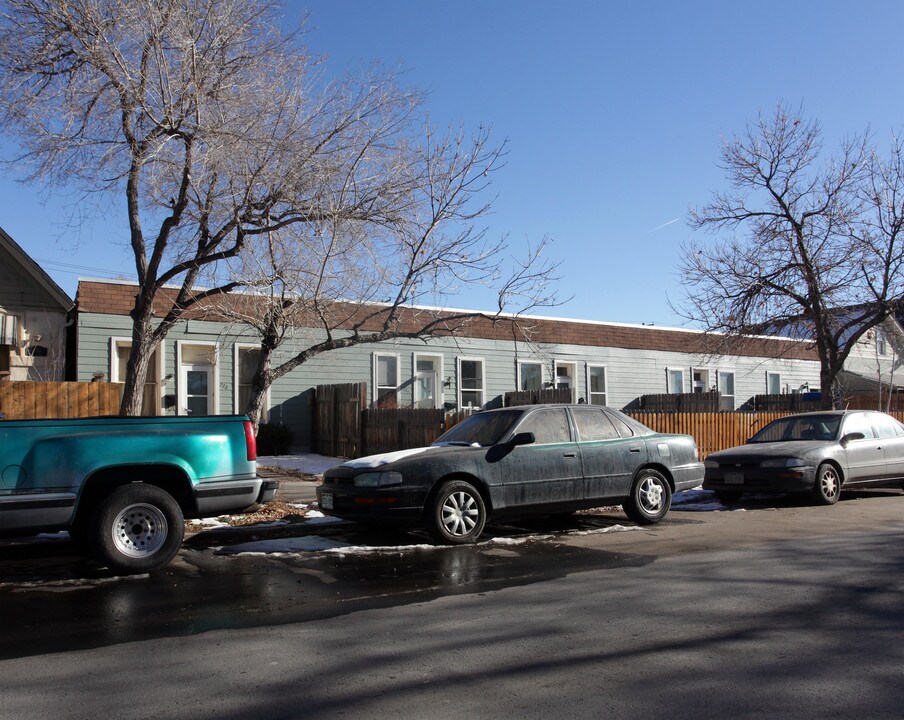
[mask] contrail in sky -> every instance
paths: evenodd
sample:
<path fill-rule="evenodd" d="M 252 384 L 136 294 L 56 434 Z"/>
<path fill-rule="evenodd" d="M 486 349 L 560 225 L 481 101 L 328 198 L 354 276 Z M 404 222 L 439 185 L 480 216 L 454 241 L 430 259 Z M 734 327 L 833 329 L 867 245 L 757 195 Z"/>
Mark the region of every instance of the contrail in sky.
<path fill-rule="evenodd" d="M 648 234 L 659 230 L 680 220 L 680 218 L 676 218 L 674 219 L 669 221 L 657 227 L 650 230 Z"/>

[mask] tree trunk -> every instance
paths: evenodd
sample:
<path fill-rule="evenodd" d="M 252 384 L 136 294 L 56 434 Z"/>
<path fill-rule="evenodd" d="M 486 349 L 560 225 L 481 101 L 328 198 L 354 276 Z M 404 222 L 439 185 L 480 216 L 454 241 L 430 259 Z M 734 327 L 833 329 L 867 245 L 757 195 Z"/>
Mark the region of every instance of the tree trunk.
<path fill-rule="evenodd" d="M 273 381 L 272 374 L 270 370 L 273 349 L 266 342 L 261 344 L 261 352 L 259 365 L 252 379 L 250 395 L 248 405 L 245 411 L 252 423 L 256 435 L 259 427 L 267 392 Z"/>
<path fill-rule="evenodd" d="M 820 386 L 821 393 L 820 408 L 826 410 L 836 409 L 835 386 L 835 382 L 838 374 L 836 370 L 823 364 L 820 371 Z"/>
<path fill-rule="evenodd" d="M 120 410 L 120 414 L 126 416 L 140 416 L 142 412 L 144 394 L 150 358 L 153 350 L 152 343 L 152 329 L 150 319 L 150 314 L 138 306 L 140 301 L 136 301 L 136 308 L 133 312 L 135 317 L 133 327 L 132 344 L 128 360 Z"/>

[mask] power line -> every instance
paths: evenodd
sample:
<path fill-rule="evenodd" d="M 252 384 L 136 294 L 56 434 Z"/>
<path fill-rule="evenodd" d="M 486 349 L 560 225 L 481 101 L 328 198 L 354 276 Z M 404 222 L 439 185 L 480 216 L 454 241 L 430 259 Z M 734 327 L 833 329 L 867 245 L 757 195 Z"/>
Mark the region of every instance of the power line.
<path fill-rule="evenodd" d="M 102 268 L 98 268 L 90 266 L 86 266 L 43 259 L 35 258 L 36 262 L 46 268 L 77 275 L 81 272 L 86 272 L 97 273 L 105 277 L 115 278 L 121 276 L 131 274 L 120 270 L 113 270 Z"/>

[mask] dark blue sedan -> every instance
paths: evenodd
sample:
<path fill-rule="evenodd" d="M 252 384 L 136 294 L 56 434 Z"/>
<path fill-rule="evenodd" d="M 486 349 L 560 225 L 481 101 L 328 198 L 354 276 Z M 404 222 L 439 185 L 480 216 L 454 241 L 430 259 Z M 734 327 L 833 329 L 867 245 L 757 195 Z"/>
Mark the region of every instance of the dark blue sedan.
<path fill-rule="evenodd" d="M 437 541 L 448 543 L 470 543 L 480 537 L 488 518 L 538 513 L 555 514 L 620 502 L 630 519 L 642 524 L 656 523 L 668 514 L 672 493 L 701 485 L 704 472 L 693 437 L 658 433 L 625 415 L 605 407 L 581 404 L 512 407 L 481 412 L 450 429 L 430 446 L 352 460 L 327 471 L 317 496 L 323 513 L 367 523 L 425 526 Z"/>

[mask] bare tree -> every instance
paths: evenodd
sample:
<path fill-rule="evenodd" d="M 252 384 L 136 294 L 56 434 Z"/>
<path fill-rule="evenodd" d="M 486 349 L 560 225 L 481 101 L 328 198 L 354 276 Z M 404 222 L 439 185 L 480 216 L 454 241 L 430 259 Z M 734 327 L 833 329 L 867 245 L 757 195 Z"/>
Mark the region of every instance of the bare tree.
<path fill-rule="evenodd" d="M 489 130 L 482 129 L 472 138 L 458 128 L 438 132 L 428 124 L 420 135 L 393 164 L 405 179 L 406 194 L 393 217 L 383 217 L 380 222 L 363 221 L 340 211 L 311 223 L 261 235 L 250 242 L 238 259 L 236 274 L 249 279 L 258 292 L 218 303 L 219 313 L 253 328 L 260 338 L 260 354 L 246 411 L 255 423 L 259 422 L 266 392 L 273 382 L 317 355 L 355 345 L 403 338 L 423 340 L 436 335 L 455 336 L 478 318 L 517 323 L 517 315 L 533 307 L 556 305 L 559 297 L 549 287 L 558 265 L 543 256 L 548 238 L 528 247 L 525 258 L 506 260 L 504 240 L 492 241 L 475 224 L 490 208 L 486 193 L 491 177 L 504 157 L 504 146 L 491 146 Z M 480 284 L 496 291 L 497 307 L 488 313 L 429 310 L 422 305 L 441 306 L 450 293 Z M 343 196 L 354 189 L 345 184 L 333 186 L 333 196 L 323 207 L 343 208 Z M 274 362 L 275 352 L 282 348 L 282 360 Z"/>
<path fill-rule="evenodd" d="M 831 407 L 833 385 L 848 355 L 865 332 L 889 315 L 901 293 L 900 264 L 903 258 L 899 236 L 902 207 L 900 189 L 900 151 L 893 155 L 892 164 L 880 162 L 863 135 L 843 140 L 833 158 L 823 159 L 819 124 L 780 105 L 771 118 L 760 118 L 746 128 L 746 132 L 723 143 L 721 160 L 732 190 L 716 193 L 708 205 L 690 210 L 691 227 L 729 236 L 712 244 L 691 241 L 682 248 L 680 269 L 687 297 L 679 311 L 725 341 L 736 342 L 745 336 L 776 332 L 813 342 L 821 363 L 820 379 L 824 405 Z"/>
<path fill-rule="evenodd" d="M 295 34 L 280 31 L 278 5 L 270 0 L 3 0 L 0 7 L 0 114 L 8 131 L 20 140 L 23 152 L 12 161 L 33 180 L 123 198 L 139 287 L 132 313 L 133 331 L 122 405 L 123 414 L 139 414 L 151 352 L 189 308 L 237 288 L 244 280 L 220 277 L 212 268 L 239 254 L 249 239 L 297 224 L 338 217 L 391 223 L 408 191 L 408 179 L 398 173 L 384 147 L 398 145 L 420 96 L 400 89 L 391 75 L 372 74 L 329 85 L 317 74 L 318 61 L 301 51 Z M 347 189 L 336 207 L 322 205 L 337 183 Z M 195 289 L 202 274 L 214 281 L 206 290 Z M 160 291 L 169 284 L 178 288 L 173 296 Z"/>

